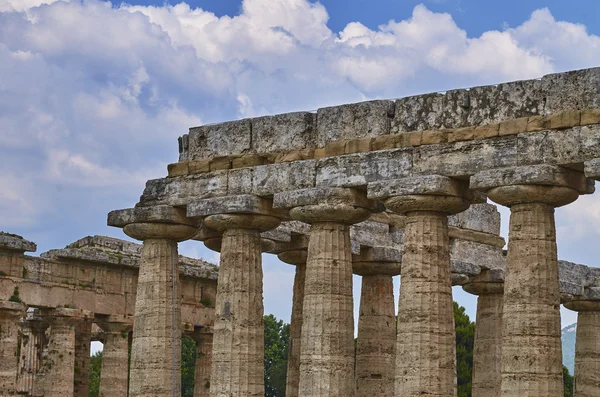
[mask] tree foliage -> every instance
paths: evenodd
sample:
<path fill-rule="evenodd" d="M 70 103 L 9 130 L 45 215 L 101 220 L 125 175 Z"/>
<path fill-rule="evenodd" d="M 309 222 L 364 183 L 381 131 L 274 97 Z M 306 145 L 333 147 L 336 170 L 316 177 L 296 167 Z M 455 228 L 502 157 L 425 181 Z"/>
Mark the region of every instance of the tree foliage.
<path fill-rule="evenodd" d="M 564 397 L 573 397 L 574 389 L 574 380 L 573 376 L 569 373 L 569 371 L 567 367 L 563 366 L 563 370 L 564 392 Z"/>
<path fill-rule="evenodd" d="M 197 350 L 195 341 L 189 337 L 183 335 L 181 347 L 182 351 L 181 360 L 181 385 L 182 397 L 194 397 L 195 366 L 196 356 Z"/>
<path fill-rule="evenodd" d="M 471 397 L 472 393 L 472 379 L 473 357 L 473 353 L 475 330 L 475 323 L 471 321 L 469 317 L 465 312 L 465 308 L 454 302 L 454 314 L 456 333 L 457 376 L 458 393 L 458 397 Z"/>
<path fill-rule="evenodd" d="M 89 397 L 99 397 L 99 390 L 101 371 L 102 355 L 102 351 L 98 351 L 93 354 L 90 359 L 89 376 Z"/>
<path fill-rule="evenodd" d="M 277 320 L 276 316 L 270 315 L 264 316 L 264 338 L 265 350 L 264 361 L 265 373 L 264 377 L 265 383 L 265 397 L 285 397 L 288 352 L 289 344 L 289 325 L 282 320 Z"/>

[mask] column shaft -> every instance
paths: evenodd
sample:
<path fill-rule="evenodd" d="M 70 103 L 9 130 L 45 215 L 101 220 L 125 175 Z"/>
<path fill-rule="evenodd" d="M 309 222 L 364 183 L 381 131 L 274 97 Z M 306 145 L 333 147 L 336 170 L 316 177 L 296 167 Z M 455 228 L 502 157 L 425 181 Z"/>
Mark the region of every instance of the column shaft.
<path fill-rule="evenodd" d="M 17 391 L 17 377 L 19 357 L 18 358 L 19 344 L 19 320 L 24 315 L 25 307 L 21 304 L 13 302 L 0 302 L 0 391 L 9 395 L 16 395 Z"/>
<path fill-rule="evenodd" d="M 575 372 L 574 397 L 595 397 L 600 396 L 600 311 L 580 311 L 578 315 L 575 363 Z"/>
<path fill-rule="evenodd" d="M 392 397 L 394 393 L 394 374 L 396 331 L 392 275 L 363 275 L 362 283 L 359 318 L 356 360 L 356 397 Z"/>
<path fill-rule="evenodd" d="M 75 363 L 75 372 L 74 397 L 89 397 L 89 377 L 90 359 L 91 337 L 91 328 L 92 324 L 91 319 L 80 322 L 77 327 L 76 332 Z"/>
<path fill-rule="evenodd" d="M 408 214 L 404 238 L 404 252 L 401 273 L 401 281 L 396 352 L 395 394 L 410 397 L 438 396 L 447 397 L 456 395 L 456 354 L 450 264 L 448 228 L 446 215 L 434 212 L 414 212 Z"/>
<path fill-rule="evenodd" d="M 216 301 L 216 313 L 213 338 L 213 361 L 211 379 L 211 397 L 264 397 L 264 346 L 263 293 L 260 231 L 252 229 L 230 229 L 223 232 L 219 276 Z"/>
<path fill-rule="evenodd" d="M 168 239 L 151 238 L 144 240 L 140 262 L 134 322 L 130 369 L 130 397 L 179 396 L 181 391 L 181 298 L 179 280 L 179 269 L 177 243 Z"/>
<path fill-rule="evenodd" d="M 475 336 L 473 358 L 472 391 L 473 397 L 500 397 L 501 375 L 501 363 L 502 327 L 503 295 L 499 293 L 493 294 L 484 293 L 486 294 L 480 294 L 478 298 Z"/>
<path fill-rule="evenodd" d="M 306 271 L 306 264 L 297 264 L 294 281 L 293 294 L 292 311 L 290 327 L 289 347 L 286 386 L 286 397 L 299 397 L 298 391 L 300 372 L 301 335 L 303 319 L 303 313 L 302 306 L 303 306 Z"/>
<path fill-rule="evenodd" d="M 306 270 L 305 295 L 303 305 L 303 317 L 300 364 L 299 395 L 315 397 L 346 397 L 354 395 L 353 308 L 352 283 L 352 264 L 349 225 L 333 222 L 316 222 L 311 225 Z"/>
<path fill-rule="evenodd" d="M 563 397 L 560 310 L 560 303 L 556 239 L 553 206 L 539 203 L 518 204 L 511 207 L 506 281 L 504 291 L 502 358 L 502 396 L 507 397 L 521 396 L 526 397 Z"/>
<path fill-rule="evenodd" d="M 128 390 L 128 371 L 127 371 L 129 356 L 128 358 L 129 339 L 127 331 L 121 332 L 105 332 L 105 339 L 102 360 L 101 377 L 100 381 L 99 394 L 100 397 L 126 397 Z"/>
<path fill-rule="evenodd" d="M 196 339 L 197 347 L 197 351 L 195 367 L 195 378 L 194 397 L 210 397 L 211 379 L 212 356 L 213 344 L 213 338 L 212 334 L 206 334 Z"/>

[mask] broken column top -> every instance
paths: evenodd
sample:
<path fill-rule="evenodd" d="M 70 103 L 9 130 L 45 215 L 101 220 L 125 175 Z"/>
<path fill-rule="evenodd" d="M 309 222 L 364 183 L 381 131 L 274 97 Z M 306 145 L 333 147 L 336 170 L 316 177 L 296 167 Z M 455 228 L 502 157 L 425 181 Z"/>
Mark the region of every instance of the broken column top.
<path fill-rule="evenodd" d="M 0 250 L 10 250 L 22 252 L 36 252 L 37 248 L 36 244 L 32 242 L 25 239 L 21 236 L 4 232 L 0 232 Z"/>

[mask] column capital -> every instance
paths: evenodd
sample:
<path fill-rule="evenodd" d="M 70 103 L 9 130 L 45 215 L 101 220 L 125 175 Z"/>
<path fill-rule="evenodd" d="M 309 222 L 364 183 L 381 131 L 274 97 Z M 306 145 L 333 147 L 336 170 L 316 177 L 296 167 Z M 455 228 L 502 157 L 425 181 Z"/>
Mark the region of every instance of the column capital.
<path fill-rule="evenodd" d="M 162 206 L 142 207 L 111 211 L 108 216 L 108 225 L 123 228 L 124 233 L 133 238 L 141 241 L 153 238 L 165 239 L 177 241 L 181 241 L 190 238 L 197 230 L 198 220 L 187 218 L 185 214 L 185 210 L 167 205 L 160 205 Z"/>
<path fill-rule="evenodd" d="M 595 311 L 600 312 L 600 300 L 573 300 L 568 302 L 564 303 L 564 305 L 567 309 L 572 310 L 578 312 L 586 312 Z"/>
<path fill-rule="evenodd" d="M 278 254 L 278 258 L 283 262 L 288 264 L 297 266 L 300 265 L 305 265 L 308 257 L 308 253 L 307 249 L 298 249 L 296 250 L 291 250 L 282 252 Z"/>
<path fill-rule="evenodd" d="M 504 283 L 505 273 L 503 269 L 491 269 L 482 271 L 479 275 L 472 277 L 462 286 L 465 291 L 473 295 L 496 294 L 503 294 L 504 290 Z"/>
<path fill-rule="evenodd" d="M 428 211 L 444 213 L 449 215 L 461 212 L 467 209 L 473 196 L 469 191 L 467 182 L 440 175 L 423 175 L 376 182 L 368 184 L 368 198 L 382 200 L 387 208 L 396 213 L 401 214 L 420 211 Z"/>
<path fill-rule="evenodd" d="M 358 190 L 350 188 L 317 187 L 279 193 L 274 196 L 274 206 L 278 208 L 290 208 L 290 216 L 294 219 L 307 223 L 324 222 L 336 222 L 348 224 L 354 224 L 368 219 L 372 212 L 378 212 L 382 210 L 376 203 L 368 199 L 364 193 Z"/>
<path fill-rule="evenodd" d="M 133 326 L 133 320 L 131 316 L 113 315 L 109 315 L 103 316 L 97 315 L 95 319 L 95 323 L 106 333 L 115 334 L 122 334 L 127 333 L 132 330 Z"/>
<path fill-rule="evenodd" d="M 67 308 L 56 308 L 43 311 L 43 317 L 49 322 L 50 326 L 73 326 L 77 325 L 80 321 L 91 321 L 95 318 L 93 312 L 81 309 Z"/>
<path fill-rule="evenodd" d="M 473 176 L 470 181 L 470 188 L 487 192 L 489 198 L 498 204 L 510 206 L 518 204 L 535 203 L 547 204 L 556 207 L 568 204 L 576 200 L 580 194 L 588 194 L 593 193 L 594 189 L 593 181 L 587 179 L 583 173 L 562 167 L 545 164 L 521 166 L 483 171 Z"/>
<path fill-rule="evenodd" d="M 353 255 L 353 273 L 361 276 L 378 275 L 396 276 L 400 274 L 401 268 L 402 255 L 401 250 L 390 247 L 370 247 L 362 248 L 359 255 Z"/>
<path fill-rule="evenodd" d="M 17 318 L 22 317 L 27 309 L 26 305 L 22 303 L 9 301 L 0 301 L 0 316 L 5 317 L 12 317 Z"/>

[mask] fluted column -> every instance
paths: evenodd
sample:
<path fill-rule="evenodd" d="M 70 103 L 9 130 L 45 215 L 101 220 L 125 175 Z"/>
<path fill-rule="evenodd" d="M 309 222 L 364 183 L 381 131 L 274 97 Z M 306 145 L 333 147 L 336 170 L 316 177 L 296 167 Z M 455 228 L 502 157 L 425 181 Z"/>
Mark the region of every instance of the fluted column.
<path fill-rule="evenodd" d="M 177 242 L 193 235 L 197 228 L 188 225 L 160 223 L 135 223 L 125 226 L 124 232 L 131 237 L 143 241 L 137 289 L 130 366 L 129 397 L 179 396 L 181 392 L 181 300 L 179 277 L 179 264 Z"/>
<path fill-rule="evenodd" d="M 380 262 L 366 261 L 362 258 L 354 258 L 354 273 L 362 276 L 362 283 L 359 314 L 356 360 L 356 397 L 394 397 L 394 379 L 396 327 L 394 304 L 393 283 L 392 277 L 400 274 L 400 256 L 398 250 L 397 262 Z"/>
<path fill-rule="evenodd" d="M 189 335 L 195 340 L 196 344 L 195 380 L 194 391 L 194 397 L 210 397 L 211 379 L 212 356 L 213 344 L 213 334 L 202 331 L 196 331 Z"/>
<path fill-rule="evenodd" d="M 351 189 L 318 188 L 284 193 L 275 196 L 274 200 L 277 205 L 284 208 L 292 208 L 289 213 L 294 219 L 311 224 L 306 269 L 301 340 L 299 396 L 324 397 L 346 397 L 354 395 L 354 354 L 353 331 L 354 327 L 352 285 L 352 261 L 350 235 L 350 225 L 368 219 L 372 205 L 362 193 Z"/>
<path fill-rule="evenodd" d="M 91 338 L 91 334 L 92 318 L 88 318 L 82 320 L 78 325 L 76 329 L 75 367 L 74 397 L 89 397 L 89 376 L 90 360 Z"/>
<path fill-rule="evenodd" d="M 464 211 L 470 206 L 466 198 L 466 185 L 460 181 L 437 175 L 430 175 L 369 184 L 369 196 L 383 199 L 387 208 L 396 213 L 406 215 L 402 264 L 396 347 L 395 380 L 395 395 L 409 397 L 447 397 L 456 396 L 456 347 L 453 309 L 448 228 L 448 215 Z"/>
<path fill-rule="evenodd" d="M 87 319 L 92 317 L 92 313 L 80 309 L 58 308 L 46 312 L 44 316 L 50 325 L 50 335 L 48 345 L 47 353 L 44 359 L 40 373 L 36 381 L 36 391 L 41 391 L 45 397 L 61 397 L 74 395 L 75 371 L 76 349 L 76 329 L 81 323 Z M 41 385 L 38 389 L 37 384 Z"/>
<path fill-rule="evenodd" d="M 211 377 L 211 397 L 264 397 L 264 331 L 263 286 L 261 232 L 276 227 L 279 223 L 279 219 L 268 215 L 231 214 L 209 215 L 204 221 L 205 226 L 223 233 L 220 249 L 221 253 L 218 285 L 217 289 L 214 331 L 213 338 L 213 357 Z"/>
<path fill-rule="evenodd" d="M 500 274 L 496 281 L 492 280 L 490 273 L 501 273 L 495 270 L 484 272 L 462 287 L 465 291 L 478 296 L 476 323 L 473 358 L 472 385 L 472 397 L 500 397 L 501 391 L 501 358 L 502 336 L 503 290 L 503 284 L 500 279 L 504 276 Z"/>
<path fill-rule="evenodd" d="M 95 321 L 104 332 L 104 344 L 99 392 L 99 397 L 126 397 L 128 394 L 128 371 L 124 370 L 128 368 L 129 360 L 129 333 L 133 327 L 132 320 L 121 316 L 107 316 Z"/>
<path fill-rule="evenodd" d="M 306 271 L 307 250 L 295 250 L 282 252 L 278 255 L 279 259 L 286 263 L 296 266 L 293 289 L 292 308 L 290 327 L 289 345 L 286 387 L 286 397 L 299 397 L 298 391 L 300 372 L 301 334 L 303 319 L 303 306 Z"/>
<path fill-rule="evenodd" d="M 12 302 L 0 302 L 0 390 L 3 395 L 11 396 L 17 394 L 17 377 L 19 357 L 18 358 L 19 344 L 19 321 L 25 315 L 26 307 L 22 303 Z"/>
<path fill-rule="evenodd" d="M 600 396 L 600 301 L 573 301 L 565 304 L 567 308 L 578 312 L 576 341 L 574 387 L 574 397 L 591 397 Z"/>

